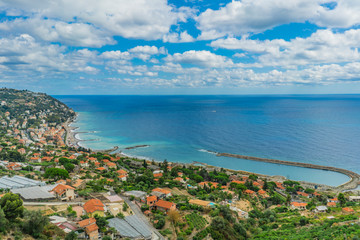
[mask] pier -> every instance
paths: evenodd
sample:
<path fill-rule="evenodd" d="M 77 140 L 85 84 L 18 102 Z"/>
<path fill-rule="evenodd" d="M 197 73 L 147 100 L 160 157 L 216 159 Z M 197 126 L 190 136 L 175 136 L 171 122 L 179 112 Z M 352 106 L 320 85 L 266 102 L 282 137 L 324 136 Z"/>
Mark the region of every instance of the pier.
<path fill-rule="evenodd" d="M 212 152 L 217 154 L 215 156 L 219 156 L 236 158 L 248 160 L 278 164 L 293 166 L 300 167 L 315 169 L 330 171 L 337 172 L 347 175 L 350 179 L 349 181 L 336 187 L 336 189 L 340 191 L 354 189 L 358 186 L 360 179 L 360 175 L 356 173 L 349 170 L 335 167 L 326 166 L 307 163 L 297 162 L 295 162 L 280 160 L 264 158 L 255 157 L 235 154 L 226 153 Z"/>

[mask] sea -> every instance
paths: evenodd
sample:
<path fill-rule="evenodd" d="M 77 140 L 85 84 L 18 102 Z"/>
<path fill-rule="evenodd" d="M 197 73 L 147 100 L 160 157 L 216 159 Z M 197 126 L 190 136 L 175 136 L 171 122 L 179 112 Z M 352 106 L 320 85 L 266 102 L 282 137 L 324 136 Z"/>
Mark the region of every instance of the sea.
<path fill-rule="evenodd" d="M 71 96 L 53 96 L 72 108 L 79 114 L 72 126 L 78 127 L 76 137 L 82 140 L 79 145 L 94 149 L 108 149 L 118 145 L 123 154 L 161 161 L 165 160 L 182 163 L 201 162 L 216 166 L 237 170 L 241 170 L 270 175 L 279 175 L 295 180 L 301 180 L 334 186 L 347 182 L 349 178 L 342 174 L 330 171 L 312 169 L 217 156 L 212 151 L 283 160 L 309 163 L 344 168 L 360 174 L 360 95 L 218 95 L 205 96 L 201 95 L 171 96 L 125 96 L 101 95 Z M 126 150 L 125 148 L 146 144 L 148 146 Z"/>

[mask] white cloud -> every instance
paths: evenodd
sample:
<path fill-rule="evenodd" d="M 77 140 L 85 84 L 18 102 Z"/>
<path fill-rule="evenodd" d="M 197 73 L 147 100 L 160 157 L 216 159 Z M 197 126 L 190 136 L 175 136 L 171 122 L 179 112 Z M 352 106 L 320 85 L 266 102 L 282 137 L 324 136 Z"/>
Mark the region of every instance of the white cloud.
<path fill-rule="evenodd" d="M 163 39 L 164 42 L 177 43 L 192 42 L 196 41 L 195 40 L 192 36 L 187 33 L 187 31 L 185 31 L 180 33 L 170 33 L 164 36 Z"/>
<path fill-rule="evenodd" d="M 129 52 L 134 53 L 141 53 L 149 55 L 166 54 L 167 52 L 167 50 L 163 47 L 158 48 L 155 46 L 151 46 L 145 45 L 147 46 L 137 46 L 128 50 Z"/>
<path fill-rule="evenodd" d="M 246 38 L 238 39 L 233 38 L 221 39 L 212 42 L 211 46 L 217 48 L 236 49 L 240 49 L 247 52 L 261 54 L 258 58 L 260 64 L 264 65 L 281 66 L 292 66 L 312 64 L 333 63 L 339 63 L 355 61 L 360 61 L 360 56 L 358 49 L 360 46 L 360 29 L 353 29 L 340 33 L 334 33 L 330 30 L 319 30 L 307 38 L 297 38 L 287 41 L 280 39 L 260 41 L 258 40 L 251 40 Z"/>
<path fill-rule="evenodd" d="M 66 48 L 55 45 L 47 45 L 37 42 L 34 38 L 27 34 L 23 34 L 13 38 L 0 38 L 0 55 L 6 57 L 0 64 L 3 68 L 3 70 L 9 73 L 16 73 L 18 74 L 28 72 L 34 73 L 35 72 L 50 74 L 56 72 L 61 73 L 76 72 L 95 73 L 99 71 L 96 68 L 89 65 L 88 62 L 92 57 L 96 57 L 89 50 L 85 49 L 65 54 Z"/>
<path fill-rule="evenodd" d="M 294 23 L 302 23 L 308 21 L 323 27 L 340 28 L 347 28 L 360 24 L 360 1 L 356 0 L 290 0 L 244 0 L 240 1 L 233 1 L 218 10 L 208 9 L 199 15 L 196 19 L 198 23 L 198 27 L 202 32 L 198 39 L 215 39 L 226 36 L 232 37 L 239 36 L 250 33 L 259 33 L 264 31 L 285 24 Z M 330 9 L 326 7 L 326 3 L 336 3 L 335 9 Z"/>
<path fill-rule="evenodd" d="M 41 25 L 49 24 L 49 21 L 45 18 L 52 19 L 51 25 L 55 26 L 55 29 L 44 28 L 41 38 L 46 38 L 46 32 L 60 35 L 53 38 L 68 39 L 74 39 L 68 35 L 74 34 L 79 35 L 84 34 L 83 38 L 87 40 L 90 33 L 97 38 L 103 39 L 101 42 L 104 45 L 104 37 L 107 44 L 110 39 L 106 39 L 113 36 L 121 36 L 127 38 L 133 38 L 149 40 L 153 40 L 160 39 L 169 32 L 170 27 L 175 24 L 182 21 L 186 21 L 194 13 L 191 9 L 186 7 L 176 8 L 167 4 L 167 0 L 134 0 L 130 1 L 124 0 L 78 0 L 74 1 L 68 0 L 49 1 L 37 0 L 27 1 L 29 0 L 0 0 L 0 7 L 6 10 L 8 14 L 23 13 L 21 14 L 27 16 L 31 19 L 22 22 L 23 27 L 27 24 L 33 29 L 40 31 L 36 26 L 31 26 L 34 17 L 43 22 Z M 8 22 L 9 27 L 18 25 Z M 96 45 L 100 43 L 99 41 L 90 44 Z M 60 23 L 53 23 L 52 21 L 57 21 Z"/>
<path fill-rule="evenodd" d="M 197 19 L 198 24 L 198 28 L 202 31 L 200 39 L 213 39 L 228 35 L 229 36 L 237 36 L 248 33 L 258 33 L 276 26 L 293 22 L 303 22 L 315 16 L 322 7 L 319 4 L 320 0 L 274 0 L 270 1 L 266 0 L 244 0 L 242 1 L 233 1 L 218 10 L 207 9 L 205 12 L 201 13 Z"/>
<path fill-rule="evenodd" d="M 82 23 L 67 23 L 62 21 L 58 21 L 46 19 L 34 18 L 27 19 L 16 19 L 12 21 L 0 22 L 0 30 L 6 31 L 12 34 L 19 34 L 26 33 L 37 38 L 45 41 L 54 42 L 60 42 L 60 43 L 72 46 L 99 47 L 108 44 L 114 44 L 115 42 L 107 33 L 88 24 Z"/>
<path fill-rule="evenodd" d="M 208 51 L 199 51 L 191 50 L 183 53 L 176 53 L 172 55 L 168 55 L 165 59 L 166 61 L 186 64 L 190 64 L 197 65 L 205 67 L 224 67 L 229 66 L 233 64 L 231 60 L 226 58 L 225 56 L 217 55 Z"/>

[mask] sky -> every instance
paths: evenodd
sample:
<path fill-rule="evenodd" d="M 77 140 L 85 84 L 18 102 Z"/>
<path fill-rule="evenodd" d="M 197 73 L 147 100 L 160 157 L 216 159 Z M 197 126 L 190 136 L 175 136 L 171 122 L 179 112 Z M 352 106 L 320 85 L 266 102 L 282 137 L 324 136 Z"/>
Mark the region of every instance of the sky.
<path fill-rule="evenodd" d="M 70 94 L 253 94 L 360 93 L 360 0 L 251 0 L 231 1 L 215 0 L 77 0 L 0 0 L 0 86 L 63 95 Z"/>

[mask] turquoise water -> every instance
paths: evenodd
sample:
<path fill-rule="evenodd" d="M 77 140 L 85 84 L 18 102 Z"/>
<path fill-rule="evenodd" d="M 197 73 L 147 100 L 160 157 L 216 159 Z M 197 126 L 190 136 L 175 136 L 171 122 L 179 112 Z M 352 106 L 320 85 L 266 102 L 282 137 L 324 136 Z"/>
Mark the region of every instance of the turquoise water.
<path fill-rule="evenodd" d="M 360 127 L 360 95 L 306 95 L 304 96 L 55 96 L 79 113 L 78 121 L 74 125 L 80 128 L 76 131 L 92 133 L 80 133 L 79 138 L 91 141 L 80 142 L 83 146 L 99 149 L 111 148 L 116 145 L 122 148 L 145 144 L 151 147 L 123 150 L 126 154 L 146 157 L 150 159 L 183 162 L 197 161 L 228 168 L 272 175 L 282 175 L 295 180 L 303 180 L 331 185 L 337 185 L 347 181 L 348 177 L 338 173 L 223 157 L 217 157 L 206 150 L 293 161 L 305 162 L 344 168 L 360 173 L 359 157 Z"/>

